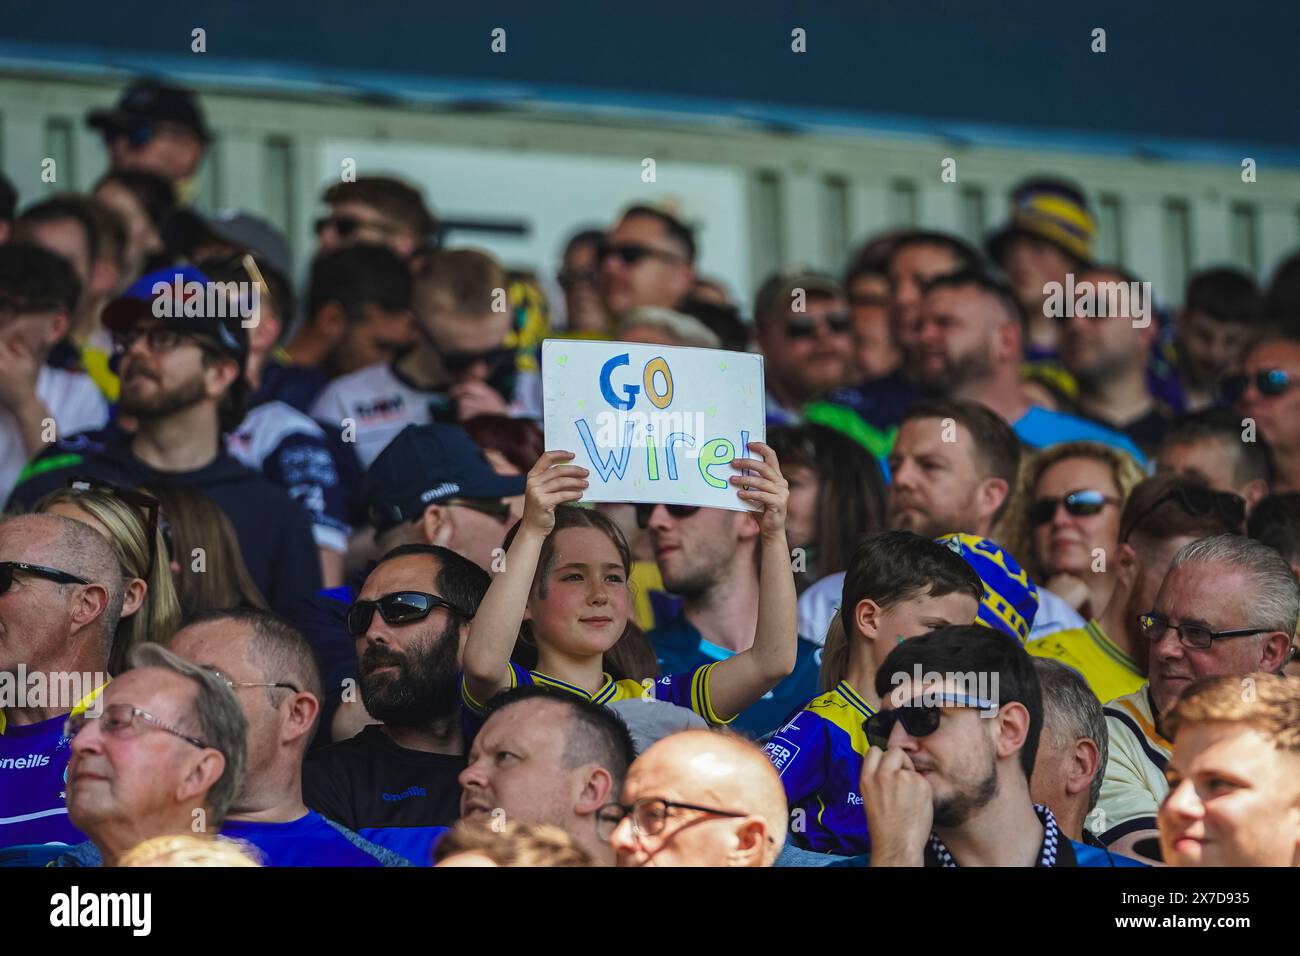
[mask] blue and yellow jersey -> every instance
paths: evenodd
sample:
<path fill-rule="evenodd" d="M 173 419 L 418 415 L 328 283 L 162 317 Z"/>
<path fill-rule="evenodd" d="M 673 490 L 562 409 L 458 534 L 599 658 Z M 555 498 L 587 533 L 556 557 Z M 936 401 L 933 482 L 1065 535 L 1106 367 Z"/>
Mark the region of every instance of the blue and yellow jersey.
<path fill-rule="evenodd" d="M 864 804 L 860 792 L 860 777 L 868 745 L 863 722 L 875 712 L 847 682 L 842 680 L 834 689 L 813 699 L 769 739 L 763 750 L 781 777 L 791 814 L 790 835 L 795 844 L 812 851 L 850 856 L 869 852 L 870 842 Z"/>
<path fill-rule="evenodd" d="M 510 688 L 532 685 L 543 685 L 569 692 L 598 704 L 630 699 L 654 699 L 690 709 L 712 725 L 724 725 L 735 719 L 735 715 L 723 719 L 714 710 L 710 693 L 711 672 L 719 662 L 714 661 L 686 672 L 666 675 L 653 682 L 647 679 L 642 683 L 632 679 L 615 680 L 606 672 L 601 688 L 593 695 L 578 686 L 536 671 L 530 671 L 510 661 Z M 474 737 L 481 726 L 484 706 L 470 696 L 462 673 L 460 684 L 461 697 L 462 730 L 467 743 Z"/>

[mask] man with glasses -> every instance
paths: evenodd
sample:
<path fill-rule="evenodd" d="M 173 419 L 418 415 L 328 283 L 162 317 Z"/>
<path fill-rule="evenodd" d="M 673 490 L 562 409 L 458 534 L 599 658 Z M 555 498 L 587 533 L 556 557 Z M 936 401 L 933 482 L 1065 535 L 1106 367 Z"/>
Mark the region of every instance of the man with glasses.
<path fill-rule="evenodd" d="M 646 205 L 635 205 L 625 211 L 598 252 L 598 287 L 606 314 L 615 322 L 631 310 L 645 305 L 673 309 L 689 294 L 695 279 L 696 244 L 692 229 L 671 213 Z"/>
<path fill-rule="evenodd" d="M 1300 387 L 1300 339 L 1276 336 L 1260 341 L 1246 354 L 1243 375 L 1225 380 L 1223 389 L 1243 417 L 1254 423 L 1272 452 L 1275 473 L 1272 490 L 1279 493 L 1300 491 Z"/>
<path fill-rule="evenodd" d="M 390 363 L 378 363 L 334 380 L 321 392 L 312 408 L 312 416 L 339 428 L 352 422 L 357 456 L 367 468 L 394 437 L 408 424 L 461 423 L 479 414 L 510 414 L 516 375 L 516 352 L 512 343 L 512 317 L 508 310 L 496 308 L 504 301 L 505 276 L 498 263 L 485 253 L 467 249 L 436 251 L 420 258 L 415 277 L 413 296 L 418 334 L 415 346 Z"/>
<path fill-rule="evenodd" d="M 620 800 L 601 808 L 597 817 L 597 832 L 608 840 L 617 857 L 617 866 L 660 867 L 700 866 L 719 867 L 771 867 L 783 846 L 787 829 L 787 805 L 780 777 L 756 745 L 723 730 L 689 730 L 662 738 L 631 763 Z"/>
<path fill-rule="evenodd" d="M 460 722 L 460 656 L 472 619 L 489 585 L 489 574 L 467 559 L 442 547 L 406 544 L 385 555 L 366 578 L 358 599 L 346 613 L 347 628 L 355 642 L 361 703 L 377 724 L 368 725 L 356 736 L 310 753 L 303 768 L 303 801 L 314 810 L 421 865 L 428 865 L 433 838 L 460 816 L 460 786 L 457 779 L 466 764 Z M 346 699 L 355 693 L 351 685 L 341 689 Z M 338 694 L 339 688 L 326 685 L 325 694 Z"/>
<path fill-rule="evenodd" d="M 220 832 L 259 848 L 267 866 L 406 866 L 407 860 L 307 808 L 302 798 L 302 764 L 320 709 L 320 678 L 313 652 L 300 632 L 280 618 L 258 609 L 207 611 L 171 637 L 170 650 L 222 678 L 233 691 L 247 722 L 247 770 Z"/>
<path fill-rule="evenodd" d="M 1025 646 L 1031 655 L 1057 660 L 1077 670 L 1102 703 L 1133 692 L 1143 685 L 1146 675 L 1146 641 L 1140 633 L 1138 618 L 1151 607 L 1175 555 L 1188 543 L 1210 535 L 1240 533 L 1245 512 L 1241 499 L 1231 493 L 1214 491 L 1194 479 L 1162 474 L 1135 485 L 1120 515 L 1119 546 L 1108 558 L 1108 572 L 1115 581 L 1111 597 L 1099 615 L 1085 623 L 1032 641 Z"/>
<path fill-rule="evenodd" d="M 64 774 L 70 754 L 62 729 L 66 716 L 100 706 L 99 694 L 108 679 L 107 660 L 122 609 L 124 588 L 120 566 L 111 544 L 88 524 L 52 515 L 11 517 L 0 523 L 0 847 L 22 844 L 77 843 L 84 839 L 66 814 Z"/>
<path fill-rule="evenodd" d="M 271 607 L 287 612 L 298 597 L 312 594 L 320 585 L 321 570 L 309 513 L 272 482 L 237 462 L 225 449 L 222 435 L 239 424 L 248 387 L 241 377 L 248 350 L 248 335 L 237 312 L 214 300 L 215 287 L 195 267 L 183 266 L 146 275 L 106 309 L 103 322 L 114 333 L 121 360 L 121 412 L 137 424 L 133 435 L 118 427 L 64 437 L 26 467 L 10 501 L 28 508 L 51 490 L 64 487 L 71 476 L 85 475 L 123 486 L 178 483 L 194 486 L 218 505 L 230 520 L 252 579 Z M 172 302 L 178 284 L 188 298 Z M 192 296 L 184 289 L 204 291 Z"/>
<path fill-rule="evenodd" d="M 147 839 L 174 834 L 218 833 L 245 775 L 247 722 L 227 681 L 155 644 L 143 644 L 132 655 L 132 668 L 103 690 L 101 712 L 75 714 L 68 719 L 65 733 L 72 751 L 67 773 L 67 806 L 69 819 L 90 838 L 57 859 L 55 866 L 115 866 L 124 854 Z"/>
<path fill-rule="evenodd" d="M 756 341 L 764 357 L 767 420 L 769 425 L 798 424 L 803 406 L 834 389 L 848 384 L 854 373 L 853 323 L 842 288 L 830 277 L 809 272 L 769 276 L 756 295 L 754 309 Z"/>
<path fill-rule="evenodd" d="M 1178 551 L 1151 607 L 1139 618 L 1139 631 L 1147 646 L 1149 683 L 1105 706 L 1111 749 L 1100 798 L 1100 838 L 1112 849 L 1141 858 L 1160 859 L 1156 830 L 1157 810 L 1169 788 L 1165 773 L 1171 750 L 1167 717 L 1183 690 L 1201 678 L 1279 672 L 1286 661 L 1300 613 L 1300 589 L 1289 565 L 1274 550 L 1240 535 L 1223 534 L 1194 541 Z"/>
<path fill-rule="evenodd" d="M 864 725 L 869 744 L 862 773 L 862 795 L 872 838 L 870 866 L 1003 866 L 1028 867 L 1132 865 L 1109 852 L 1076 842 L 1063 833 L 1050 808 L 1033 803 L 1029 785 L 1044 725 L 1040 685 L 1030 658 L 1015 640 L 993 629 L 967 625 L 943 628 L 905 641 L 892 650 L 876 674 L 876 689 L 883 705 Z"/>
<path fill-rule="evenodd" d="M 1075 275 L 1077 288 L 1094 290 L 1096 303 L 1090 308 L 1071 308 L 1054 317 L 1059 329 L 1058 343 L 1062 362 L 1079 385 L 1075 405 L 1078 414 L 1125 434 L 1150 455 L 1160 447 L 1172 417 L 1172 411 L 1153 395 L 1147 379 L 1148 358 L 1159 329 L 1154 315 L 1155 304 L 1137 290 L 1151 288 L 1126 270 L 1116 266 L 1090 266 Z M 1107 290 L 1122 290 L 1119 295 Z"/>
<path fill-rule="evenodd" d="M 540 685 L 528 685 L 499 694 L 484 711 L 484 722 L 472 742 L 466 768 L 461 774 L 461 819 L 490 826 L 503 818 L 559 826 L 595 859 L 611 865 L 614 861 L 601 815 L 608 803 L 618 797 L 635 754 L 632 738 L 622 719 L 610 709 L 573 694 Z"/>
<path fill-rule="evenodd" d="M 58 342 L 68 333 L 80 295 L 80 285 L 70 265 L 61 256 L 37 246 L 17 243 L 0 247 L 0 389 L 0 497 L 8 497 L 26 461 L 47 449 L 50 441 L 65 434 L 102 427 L 108 419 L 108 409 L 92 379 L 82 373 L 48 367 L 46 361 Z"/>
<path fill-rule="evenodd" d="M 409 261 L 417 250 L 432 241 L 436 242 L 438 223 L 418 189 L 392 177 L 368 176 L 330 186 L 321 197 L 329 213 L 316 221 L 317 253 L 326 253 L 354 243 L 376 243 L 389 246 L 401 259 Z"/>
<path fill-rule="evenodd" d="M 193 91 L 150 79 L 140 79 L 129 85 L 114 108 L 92 110 L 87 117 L 86 124 L 102 133 L 113 170 L 142 170 L 166 178 L 179 192 L 192 193 L 192 183 L 212 138 Z"/>

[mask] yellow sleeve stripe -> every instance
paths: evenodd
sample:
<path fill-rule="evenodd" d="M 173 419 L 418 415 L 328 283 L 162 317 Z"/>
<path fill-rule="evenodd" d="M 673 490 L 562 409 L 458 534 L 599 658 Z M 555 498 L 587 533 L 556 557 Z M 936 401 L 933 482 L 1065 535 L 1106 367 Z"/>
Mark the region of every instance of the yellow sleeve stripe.
<path fill-rule="evenodd" d="M 712 672 L 719 662 L 713 662 L 697 670 L 692 679 L 692 709 L 706 719 L 712 725 L 726 725 L 735 720 L 738 714 L 734 714 L 727 718 L 721 718 L 714 710 L 711 697 L 710 684 Z"/>
<path fill-rule="evenodd" d="M 466 681 L 462 673 L 460 690 L 462 700 L 471 711 L 476 714 L 481 714 L 485 708 L 485 706 L 476 701 L 469 692 Z M 513 667 L 507 662 L 507 669 L 509 684 L 508 689 L 514 689 L 517 685 L 516 675 Z"/>

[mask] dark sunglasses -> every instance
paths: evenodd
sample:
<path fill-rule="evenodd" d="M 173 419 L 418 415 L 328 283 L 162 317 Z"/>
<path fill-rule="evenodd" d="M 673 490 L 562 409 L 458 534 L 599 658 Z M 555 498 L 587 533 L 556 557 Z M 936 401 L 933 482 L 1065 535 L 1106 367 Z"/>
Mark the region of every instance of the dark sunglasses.
<path fill-rule="evenodd" d="M 499 347 L 479 352 L 443 352 L 441 356 L 444 367 L 450 374 L 461 374 L 479 362 L 486 363 L 490 371 L 498 371 L 512 364 L 515 359 L 515 349 L 508 347 Z"/>
<path fill-rule="evenodd" d="M 1028 520 L 1031 527 L 1037 527 L 1052 520 L 1060 504 L 1064 502 L 1067 513 L 1076 517 L 1094 515 L 1100 513 L 1107 504 L 1120 504 L 1120 500 L 1095 490 L 1076 490 L 1066 495 L 1064 499 L 1057 497 L 1047 497 L 1036 500 L 1028 510 Z"/>
<path fill-rule="evenodd" d="M 379 222 L 365 221 L 351 216 L 330 216 L 319 217 L 313 224 L 317 236 L 328 227 L 332 227 L 340 238 L 347 238 L 365 228 L 373 228 L 385 233 L 393 233 L 398 231 L 394 226 Z"/>
<path fill-rule="evenodd" d="M 809 316 L 797 316 L 787 319 L 784 328 L 784 334 L 787 339 L 800 340 L 815 337 L 818 322 Z M 832 334 L 845 334 L 851 330 L 852 322 L 851 317 L 845 314 L 836 313 L 824 316 L 824 320 L 827 327 Z"/>
<path fill-rule="evenodd" d="M 139 148 L 150 142 L 156 134 L 156 128 L 151 124 L 146 123 L 127 129 L 118 129 L 109 131 L 104 134 L 104 141 L 110 145 L 118 139 L 125 138 L 132 148 Z"/>
<path fill-rule="evenodd" d="M 0 594 L 8 592 L 13 583 L 15 572 L 20 572 L 62 584 L 72 584 L 87 585 L 92 582 L 67 572 L 45 566 L 12 561 L 10 562 L 0 562 Z"/>
<path fill-rule="evenodd" d="M 666 261 L 673 262 L 681 261 L 683 257 L 674 253 L 635 243 L 621 243 L 602 246 L 598 251 L 598 258 L 601 263 L 611 257 L 617 257 L 625 266 L 632 267 L 649 257 L 659 258 Z"/>
<path fill-rule="evenodd" d="M 397 626 L 423 621 L 435 608 L 444 608 L 463 618 L 469 619 L 474 617 L 443 598 L 428 593 L 412 591 L 401 591 L 385 595 L 374 601 L 358 600 L 351 605 L 346 616 L 346 623 L 349 633 L 354 637 L 360 637 L 366 633 L 377 609 L 385 623 Z"/>
<path fill-rule="evenodd" d="M 1198 517 L 1214 513 L 1234 529 L 1240 529 L 1246 518 L 1246 508 L 1244 499 L 1234 493 L 1221 491 L 1197 485 L 1191 485 L 1177 488 L 1161 497 L 1131 523 L 1121 537 L 1121 542 L 1126 542 L 1133 532 L 1160 507 L 1171 501 L 1176 502 L 1188 516 Z"/>
<path fill-rule="evenodd" d="M 1220 389 L 1225 399 L 1232 403 L 1243 397 L 1251 381 L 1261 395 L 1267 397 L 1276 397 L 1285 393 L 1293 384 L 1287 371 L 1278 367 L 1259 371 L 1251 375 L 1242 374 L 1226 377 L 1221 381 Z"/>
<path fill-rule="evenodd" d="M 647 529 L 654 510 L 659 505 L 651 504 L 638 504 L 635 506 L 636 512 L 636 522 L 639 528 L 643 530 Z M 700 510 L 700 506 L 672 505 L 664 505 L 671 517 L 678 518 L 684 518 L 695 514 Z"/>
<path fill-rule="evenodd" d="M 896 724 L 901 721 L 906 732 L 914 738 L 926 737 L 938 730 L 944 707 L 974 707 L 983 710 L 997 709 L 990 701 L 959 694 L 944 694 L 935 699 L 877 712 L 864 720 L 863 727 L 870 746 L 885 749 Z"/>
<path fill-rule="evenodd" d="M 140 511 L 145 518 L 149 555 L 148 566 L 144 578 L 148 581 L 157 560 L 156 533 L 161 530 L 170 561 L 171 546 L 171 527 L 162 517 L 159 500 L 153 496 L 133 489 L 122 487 L 106 481 L 82 475 L 75 475 L 69 479 L 67 487 L 75 492 L 92 491 L 116 498 Z"/>

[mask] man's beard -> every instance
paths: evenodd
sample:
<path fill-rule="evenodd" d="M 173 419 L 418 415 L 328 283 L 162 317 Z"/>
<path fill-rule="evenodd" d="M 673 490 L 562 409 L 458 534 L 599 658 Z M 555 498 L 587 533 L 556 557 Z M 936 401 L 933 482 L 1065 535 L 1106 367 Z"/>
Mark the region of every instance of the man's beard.
<path fill-rule="evenodd" d="M 368 714 L 386 724 L 402 727 L 426 726 L 456 715 L 459 707 L 458 622 L 452 619 L 440 634 L 424 637 L 413 643 L 405 653 L 399 653 L 384 645 L 370 644 L 359 661 L 361 697 Z M 374 675 L 369 669 L 389 663 L 396 667 L 396 675 Z"/>
<path fill-rule="evenodd" d="M 945 357 L 941 369 L 937 372 L 926 371 L 917 377 L 923 390 L 930 394 L 941 395 L 954 395 L 958 390 L 975 382 L 986 381 L 993 377 L 993 362 L 991 349 L 986 347 L 982 350 L 975 350 L 955 358 Z"/>
<path fill-rule="evenodd" d="M 934 826 L 941 828 L 949 828 L 961 826 L 975 813 L 987 805 L 996 797 L 998 790 L 998 781 L 994 756 L 990 752 L 987 763 L 987 774 L 980 780 L 972 784 L 963 784 L 956 794 L 941 800 L 936 800 L 933 809 Z"/>
<path fill-rule="evenodd" d="M 158 419 L 191 408 L 205 399 L 207 395 L 203 380 L 197 377 L 170 389 L 164 389 L 155 377 L 159 387 L 153 395 L 146 397 L 135 396 L 125 383 L 121 392 L 120 407 L 123 412 L 141 419 Z"/>

